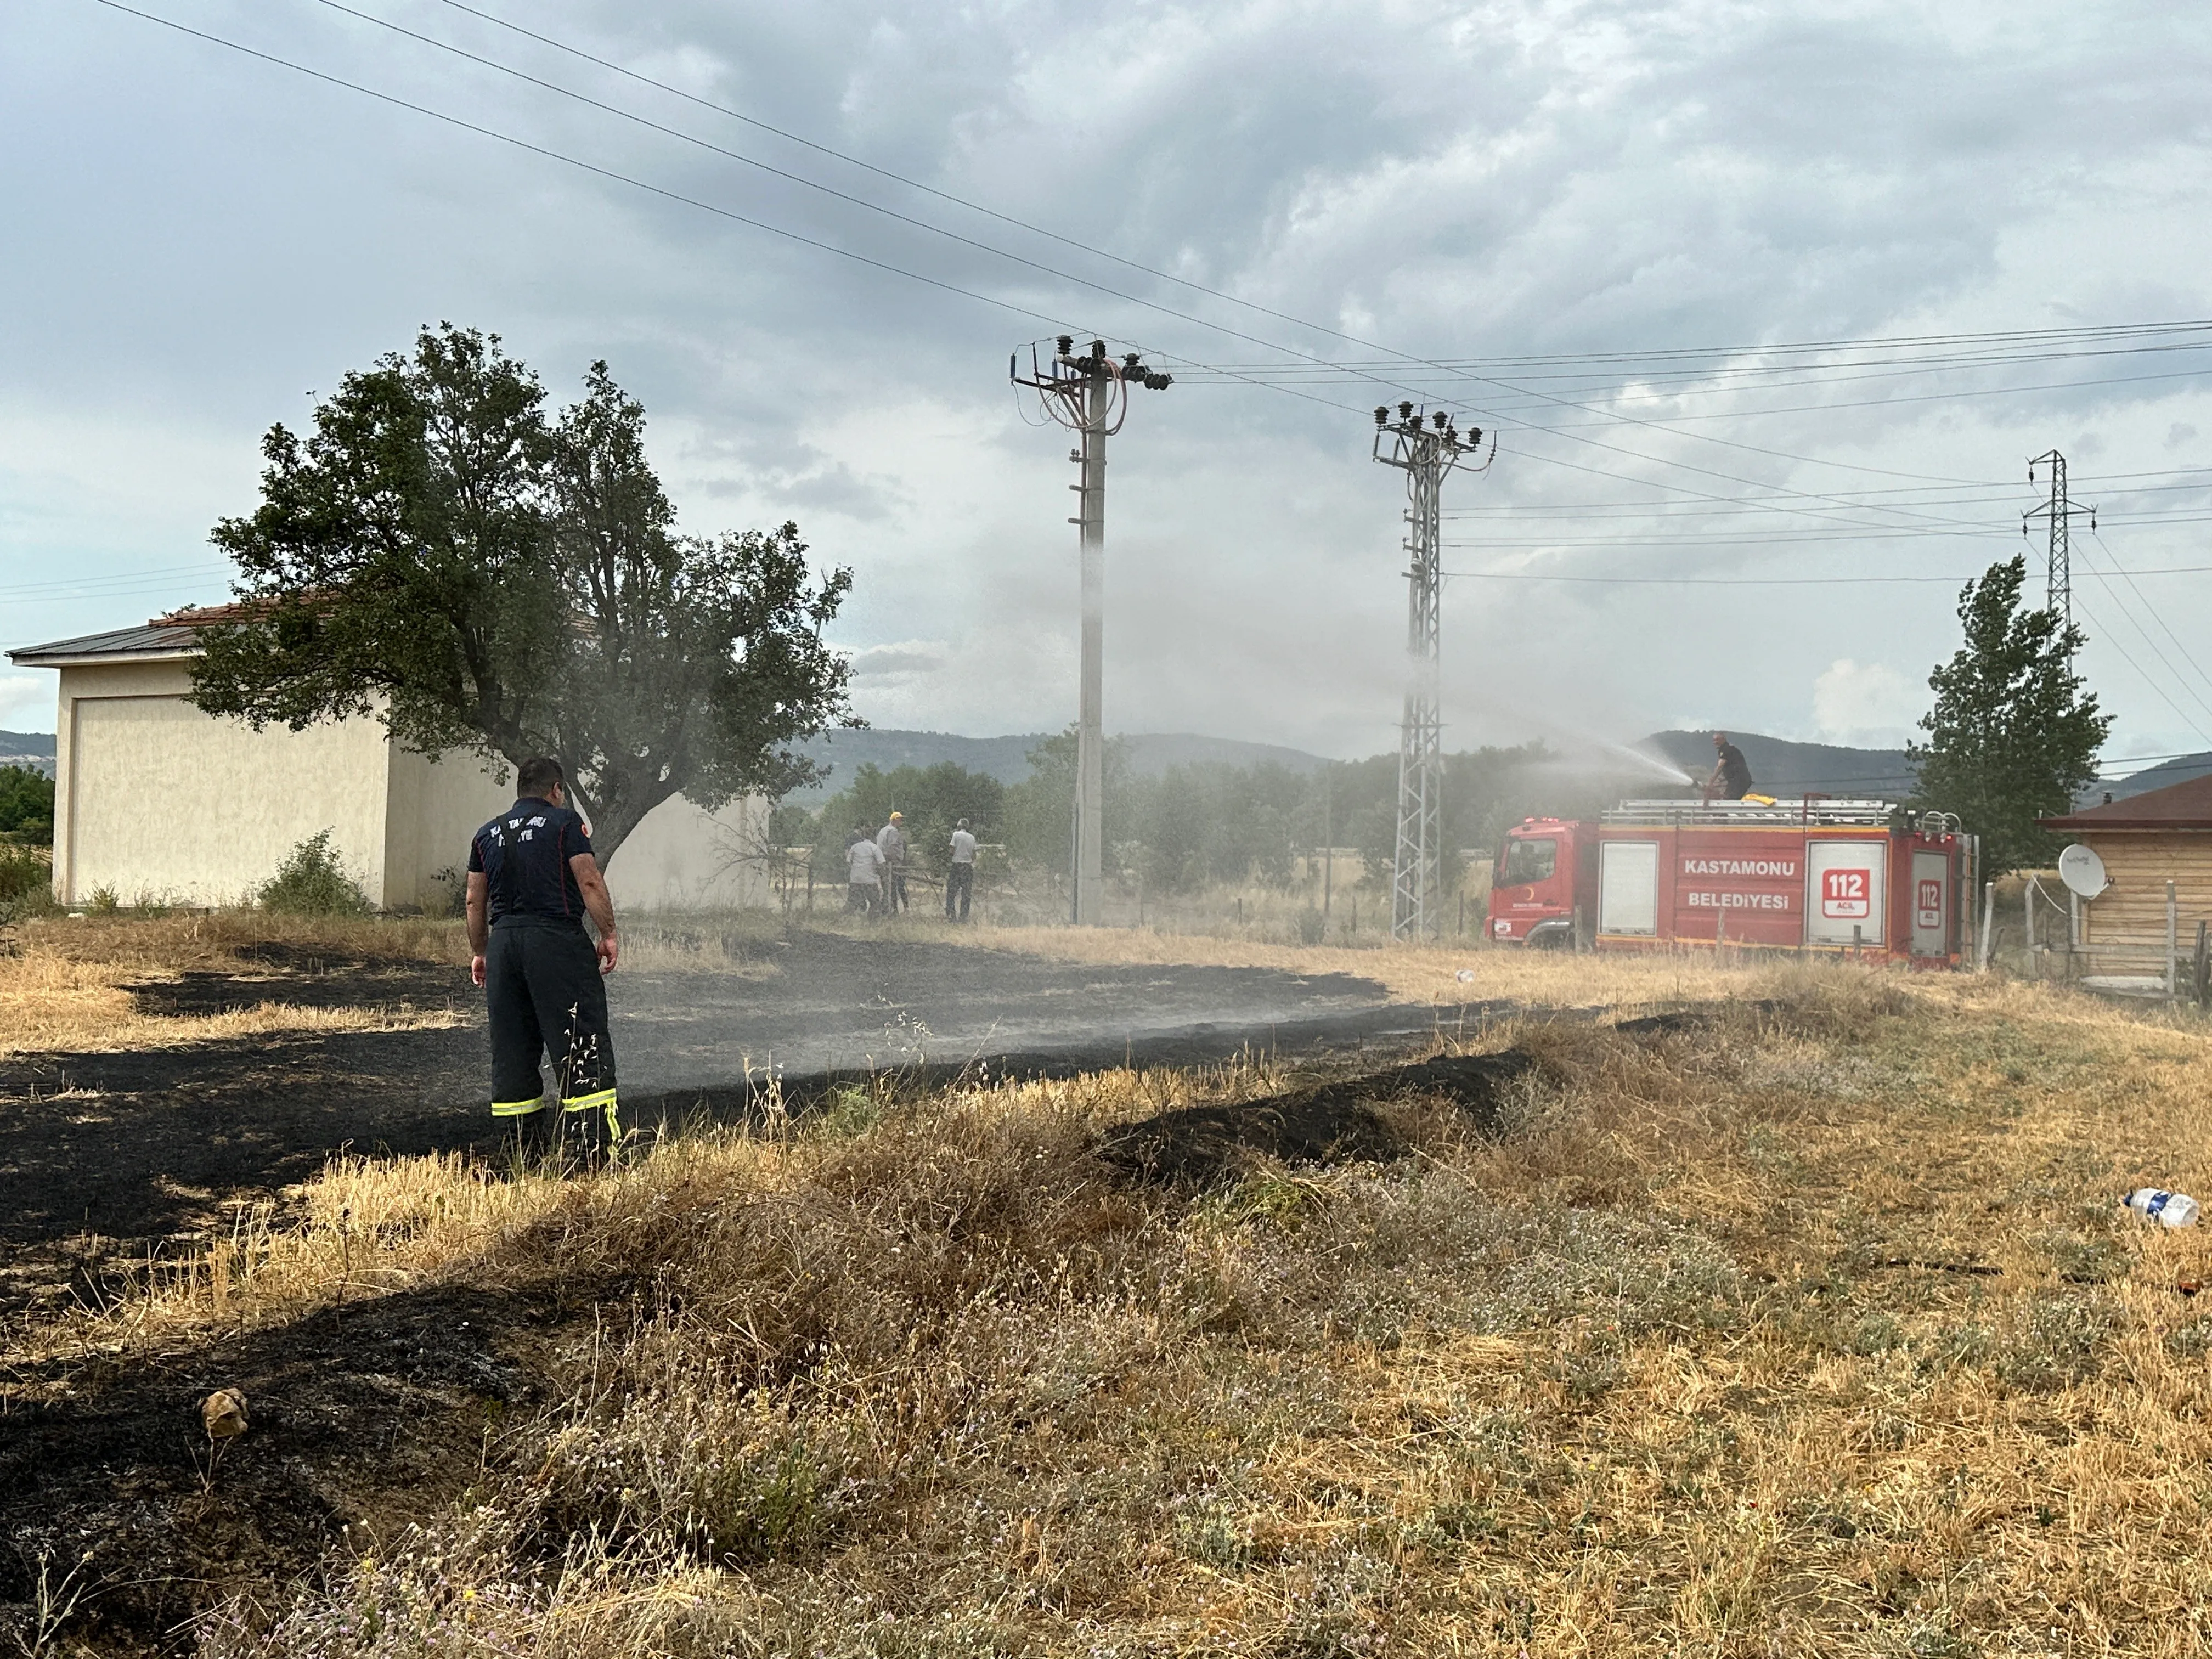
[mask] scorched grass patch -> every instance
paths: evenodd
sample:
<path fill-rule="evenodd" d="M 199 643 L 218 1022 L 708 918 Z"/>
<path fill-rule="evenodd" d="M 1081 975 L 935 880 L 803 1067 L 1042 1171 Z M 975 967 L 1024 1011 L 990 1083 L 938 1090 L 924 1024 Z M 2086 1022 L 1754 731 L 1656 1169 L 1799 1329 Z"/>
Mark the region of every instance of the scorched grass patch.
<path fill-rule="evenodd" d="M 2202 1106 L 2212 1051 L 2199 1027 L 2131 1018 L 2052 990 L 1831 969 L 1729 976 L 1735 995 L 1656 1021 L 1504 1025 L 1483 1046 L 1520 1057 L 1486 1115 L 1439 1093 L 1376 1089 L 1358 1103 L 1389 1132 L 1345 1158 L 1222 1159 L 1209 1177 L 1161 1182 L 1103 1156 L 1116 1127 L 1319 1084 L 1255 1066 L 902 1096 L 863 1088 L 821 1119 L 669 1141 L 634 1167 L 584 1182 L 493 1179 L 459 1163 L 345 1162 L 301 1195 L 306 1218 L 161 1271 L 124 1304 L 24 1334 L 13 1392 L 64 1415 L 158 1364 L 200 1377 L 206 1354 L 403 1297 L 509 1294 L 560 1309 L 528 1354 L 532 1380 L 488 1437 L 466 1492 L 410 1507 L 371 1450 L 389 1425 L 332 1420 L 329 1524 L 301 1544 L 301 1582 L 201 1562 L 206 1615 L 186 1638 L 208 1655 L 1600 1654 L 2188 1653 L 2206 1637 L 2200 1555 L 2212 1499 L 2204 1243 L 2124 1218 L 2118 1193 L 2149 1179 L 2203 1191 L 2212 1161 Z M 249 1433 L 201 1497 L 219 1506 L 268 1467 Z M 122 1609 L 132 1564 L 95 1556 L 85 1579 Z M 465 1378 L 444 1377 L 445 1413 L 485 1413 Z M 283 1378 L 227 1378 L 283 1408 Z"/>

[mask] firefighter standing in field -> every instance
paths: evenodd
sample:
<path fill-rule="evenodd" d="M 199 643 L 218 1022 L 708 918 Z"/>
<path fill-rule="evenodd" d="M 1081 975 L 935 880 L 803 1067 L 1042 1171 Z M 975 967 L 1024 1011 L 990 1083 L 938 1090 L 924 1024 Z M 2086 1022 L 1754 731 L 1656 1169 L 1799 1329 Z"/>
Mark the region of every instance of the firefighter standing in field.
<path fill-rule="evenodd" d="M 465 894 L 473 982 L 486 988 L 493 1066 L 493 1115 L 515 1130 L 522 1150 L 541 1155 L 572 1143 L 587 1166 L 615 1154 L 621 1139 L 605 976 L 616 968 L 619 949 L 615 916 L 584 820 L 566 805 L 564 770 L 556 760 L 534 757 L 519 769 L 517 802 L 477 831 L 471 844 Z M 544 1099 L 540 1058 L 550 1053 L 558 1105 Z M 596 945 L 583 927 L 588 914 L 598 935 Z"/>
<path fill-rule="evenodd" d="M 1729 741 L 1726 732 L 1716 731 L 1712 737 L 1717 756 L 1716 764 L 1705 787 L 1705 799 L 1741 800 L 1751 789 L 1753 782 L 1750 769 L 1740 749 Z"/>

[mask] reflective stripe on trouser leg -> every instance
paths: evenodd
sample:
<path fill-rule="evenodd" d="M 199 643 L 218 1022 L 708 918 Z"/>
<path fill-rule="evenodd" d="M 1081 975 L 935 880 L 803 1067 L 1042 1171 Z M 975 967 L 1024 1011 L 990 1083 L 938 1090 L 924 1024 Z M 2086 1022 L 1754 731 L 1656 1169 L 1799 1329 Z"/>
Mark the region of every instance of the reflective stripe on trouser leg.
<path fill-rule="evenodd" d="M 545 1103 L 541 1097 L 523 1101 L 492 1102 L 491 1111 L 494 1117 L 508 1118 L 525 1116 L 541 1109 Z"/>
<path fill-rule="evenodd" d="M 603 1109 L 610 1146 L 620 1144 L 621 1133 L 617 1107 L 617 1090 L 611 1087 L 585 1095 L 563 1098 L 562 1104 L 565 1112 L 580 1113 Z"/>

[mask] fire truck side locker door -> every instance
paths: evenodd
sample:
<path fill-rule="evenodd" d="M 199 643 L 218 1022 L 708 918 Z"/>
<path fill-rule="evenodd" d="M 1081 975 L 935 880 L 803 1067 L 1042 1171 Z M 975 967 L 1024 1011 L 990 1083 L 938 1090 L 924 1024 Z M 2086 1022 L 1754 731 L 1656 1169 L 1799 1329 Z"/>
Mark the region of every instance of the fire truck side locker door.
<path fill-rule="evenodd" d="M 1951 860 L 1945 853 L 1916 850 L 1911 854 L 1912 878 L 1911 951 L 1914 957 L 1944 957 L 1950 953 L 1949 934 Z"/>
<path fill-rule="evenodd" d="M 1656 936 L 1658 915 L 1658 842 L 1607 840 L 1600 847 L 1599 933 L 1607 934 Z"/>
<path fill-rule="evenodd" d="M 1887 868 L 1891 842 L 1887 837 L 1809 841 L 1807 845 L 1806 939 L 1808 944 L 1849 946 L 1856 941 L 1869 948 L 1884 945 L 1887 910 Z"/>

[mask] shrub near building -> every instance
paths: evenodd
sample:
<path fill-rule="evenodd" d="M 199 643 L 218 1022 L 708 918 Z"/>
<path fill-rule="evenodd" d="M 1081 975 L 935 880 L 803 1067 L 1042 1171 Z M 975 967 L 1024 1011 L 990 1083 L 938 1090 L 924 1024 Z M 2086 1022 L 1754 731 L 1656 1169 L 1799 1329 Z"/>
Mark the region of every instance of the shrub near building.
<path fill-rule="evenodd" d="M 0 765 L 0 836 L 27 844 L 52 845 L 55 805 L 55 783 L 42 772 L 21 765 Z"/>
<path fill-rule="evenodd" d="M 45 849 L 52 844 L 55 795 L 53 781 L 41 772 L 25 766 L 0 766 L 0 922 L 51 902 L 52 862 Z"/>
<path fill-rule="evenodd" d="M 300 842 L 257 896 L 260 907 L 267 911 L 299 915 L 342 916 L 369 915 L 374 906 L 329 846 L 332 831 L 325 828 Z"/>

